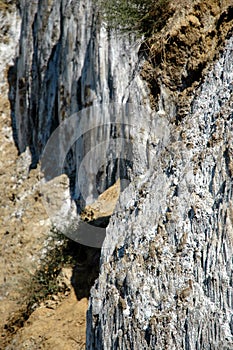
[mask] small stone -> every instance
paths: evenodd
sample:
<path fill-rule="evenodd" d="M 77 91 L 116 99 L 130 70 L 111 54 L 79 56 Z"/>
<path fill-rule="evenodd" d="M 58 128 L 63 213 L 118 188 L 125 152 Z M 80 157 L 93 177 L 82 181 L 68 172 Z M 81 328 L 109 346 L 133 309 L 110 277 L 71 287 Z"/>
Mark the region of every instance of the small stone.
<path fill-rule="evenodd" d="M 188 18 L 187 18 L 191 25 L 193 25 L 195 27 L 199 27 L 201 25 L 200 22 L 197 17 L 193 15 L 189 15 Z"/>

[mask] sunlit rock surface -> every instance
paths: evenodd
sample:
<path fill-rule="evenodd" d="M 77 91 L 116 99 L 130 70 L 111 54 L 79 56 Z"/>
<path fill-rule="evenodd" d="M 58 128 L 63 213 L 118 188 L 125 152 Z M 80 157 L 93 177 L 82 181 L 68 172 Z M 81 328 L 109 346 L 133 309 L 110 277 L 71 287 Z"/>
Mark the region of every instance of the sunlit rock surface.
<path fill-rule="evenodd" d="M 92 290 L 88 314 L 87 349 L 221 349 L 231 349 L 233 345 L 232 338 L 233 329 L 232 308 L 232 254 L 233 232 L 232 180 L 233 132 L 232 112 L 233 72 L 233 42 L 232 38 L 227 41 L 225 49 L 220 58 L 196 92 L 194 100 L 187 116 L 178 127 L 173 127 L 171 131 L 173 138 L 162 154 L 153 165 L 153 169 L 137 182 L 132 182 L 121 196 L 118 210 L 110 222 L 102 250 L 102 262 L 100 276 Z"/>
<path fill-rule="evenodd" d="M 22 22 L 18 54 L 8 74 L 14 139 L 20 153 L 30 149 L 32 160 L 29 168 L 33 169 L 42 158 L 42 169 L 48 182 L 48 196 L 52 195 L 54 202 L 46 201 L 49 209 L 57 208 L 57 202 L 61 203 L 62 212 L 68 217 L 74 200 L 77 206 L 74 211 L 91 204 L 119 178 L 127 183 L 110 221 L 102 250 L 100 275 L 91 293 L 87 323 L 87 349 L 232 349 L 232 252 L 233 218 L 232 195 L 232 80 L 232 5 L 230 1 L 215 2 L 211 1 L 180 1 L 173 7 L 174 17 L 158 35 L 154 43 L 149 42 L 150 52 L 131 35 L 121 35 L 108 31 L 97 19 L 95 6 L 91 1 L 73 0 L 32 1 L 20 0 L 19 5 Z M 59 214 L 55 213 L 66 229 L 71 224 Z M 50 149 L 46 147 L 54 130 L 58 130 Z M 65 172 L 70 179 L 61 177 Z"/>

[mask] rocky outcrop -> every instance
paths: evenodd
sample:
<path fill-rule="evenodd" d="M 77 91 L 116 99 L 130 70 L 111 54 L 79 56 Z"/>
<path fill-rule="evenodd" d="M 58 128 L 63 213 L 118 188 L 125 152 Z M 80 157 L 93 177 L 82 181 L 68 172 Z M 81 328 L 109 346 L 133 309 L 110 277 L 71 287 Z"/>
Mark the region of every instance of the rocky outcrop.
<path fill-rule="evenodd" d="M 1 195 L 0 200 L 0 310 L 1 317 L 0 324 L 0 349 L 52 349 L 60 346 L 68 349 L 85 346 L 85 317 L 87 305 L 87 298 L 90 287 L 85 279 L 85 288 L 79 288 L 79 303 L 71 284 L 72 268 L 68 267 L 60 269 L 58 259 L 66 259 L 67 254 L 60 251 L 54 260 L 54 253 L 64 246 L 64 237 L 54 236 L 50 219 L 47 214 L 42 195 L 40 166 L 28 172 L 31 162 L 31 156 L 28 146 L 23 153 L 19 154 L 13 139 L 10 104 L 8 99 L 9 95 L 9 87 L 8 82 L 15 83 L 7 78 L 13 78 L 11 66 L 15 64 L 14 60 L 19 53 L 18 48 L 20 34 L 21 18 L 16 6 L 16 1 L 6 0 L 0 2 L 0 17 L 1 21 L 0 50 L 1 61 L 0 72 L 0 188 Z M 65 186 L 68 181 L 64 174 L 63 185 L 70 201 L 69 185 Z M 81 268 L 85 270 L 85 253 L 84 255 Z M 50 277 L 58 271 L 57 281 Z M 72 249 L 78 251 L 79 247 L 74 246 L 72 241 Z M 76 331 L 78 324 L 78 336 L 72 336 Z M 63 195 L 62 199 L 68 200 Z M 72 283 L 76 287 L 75 282 Z"/>
<path fill-rule="evenodd" d="M 100 195 L 96 202 L 90 205 L 86 206 L 81 214 L 81 217 L 83 221 L 91 221 L 96 220 L 100 218 L 110 217 L 113 213 L 115 209 L 117 203 L 119 199 L 120 191 L 120 179 L 118 179 L 114 185 L 110 187 Z"/>
<path fill-rule="evenodd" d="M 35 167 L 41 156 L 48 140 L 55 128 L 69 117 L 77 114 L 77 122 L 75 129 L 81 128 L 82 119 L 89 119 L 88 130 L 83 130 L 83 135 L 75 135 L 76 146 L 70 143 L 64 169 L 73 180 L 73 196 L 78 199 L 83 196 L 83 192 L 80 188 L 84 182 L 87 189 L 84 200 L 88 199 L 92 200 L 97 198 L 99 194 L 92 189 L 93 183 L 97 181 L 96 187 L 100 193 L 115 182 L 118 176 L 127 177 L 130 169 L 124 166 L 124 174 L 119 174 L 122 170 L 115 171 L 117 167 L 123 167 L 118 164 L 125 155 L 126 150 L 118 154 L 114 154 L 114 145 L 110 145 L 110 138 L 114 138 L 115 128 L 110 129 L 110 123 L 118 122 L 119 109 L 128 102 L 131 106 L 132 121 L 126 120 L 129 124 L 138 125 L 137 117 L 140 105 L 147 100 L 148 90 L 139 77 L 138 45 L 133 38 L 128 35 L 121 37 L 116 33 L 109 34 L 104 26 L 100 26 L 97 10 L 91 1 L 53 1 L 41 3 L 20 1 L 22 20 L 22 26 L 20 42 L 20 52 L 15 65 L 10 71 L 9 78 L 11 89 L 12 116 L 15 127 L 15 140 L 20 152 L 24 151 L 27 146 L 31 149 L 32 161 L 31 168 Z M 102 142 L 106 143 L 105 149 L 96 152 L 101 154 L 100 165 L 106 164 L 98 175 L 98 180 L 88 171 L 78 175 L 79 168 L 86 154 Z M 59 156 L 63 146 L 62 142 L 59 137 L 54 152 Z M 150 116 L 144 113 L 143 128 L 148 128 L 150 122 Z M 142 166 L 146 168 L 146 155 L 138 151 Z M 86 108 L 85 115 L 78 112 Z M 150 110 L 149 104 L 143 108 Z M 88 176 L 90 185 L 86 184 Z M 97 118 L 98 124 L 93 123 Z M 128 142 L 128 137 L 124 136 Z"/>
<path fill-rule="evenodd" d="M 93 213 L 92 207 L 106 214 L 112 211 L 103 197 L 105 192 L 119 177 L 124 184 L 117 206 L 108 226 L 102 249 L 100 274 L 91 292 L 87 322 L 87 349 L 232 349 L 232 246 L 233 224 L 232 191 L 232 46 L 231 31 L 233 18 L 231 1 L 180 1 L 170 7 L 171 16 L 165 27 L 150 40 L 138 43 L 132 34 L 123 35 L 107 30 L 99 20 L 96 6 L 92 1 L 72 0 L 33 1 L 21 0 L 18 5 L 22 21 L 18 55 L 8 74 L 14 139 L 20 153 L 30 149 L 31 155 L 30 169 L 34 169 L 41 159 L 48 190 L 43 196 L 44 206 L 55 213 L 55 222 L 64 224 L 64 234 L 70 231 L 69 213 L 71 208 L 77 220 L 82 209 L 86 208 L 83 215 Z M 60 216 L 59 205 L 66 217 Z M 95 212 L 92 219 L 99 219 Z"/>
<path fill-rule="evenodd" d="M 194 96 L 193 92 L 198 86 L 212 63 L 219 57 L 219 53 L 225 48 L 225 40 L 231 36 L 232 32 L 232 5 L 231 1 L 220 2 L 209 0 L 202 2 L 197 0 L 192 2 L 182 1 L 175 4 L 170 3 L 174 13 L 162 30 L 149 40 L 148 44 L 142 46 L 141 50 L 149 51 L 148 60 L 144 66 L 143 75 L 150 87 L 151 93 L 151 101 L 152 105 L 156 106 L 158 102 L 158 97 L 162 86 L 166 88 L 170 93 L 170 100 L 175 101 L 176 111 L 169 117 L 173 117 L 173 121 L 179 122 L 182 118 L 189 113 L 189 107 Z"/>
<path fill-rule="evenodd" d="M 192 101 L 191 106 L 186 106 L 185 112 L 179 123 L 170 125 L 170 142 L 148 172 L 138 181 L 133 183 L 122 193 L 118 207 L 110 222 L 102 250 L 100 276 L 92 290 L 88 309 L 87 349 L 229 349 L 233 348 L 232 299 L 232 243 L 233 231 L 232 208 L 232 146 L 233 134 L 232 111 L 232 49 L 233 41 L 231 37 L 221 52 L 218 59 L 203 79 L 196 73 L 193 78 L 194 89 L 187 89 Z M 163 104 L 167 107 L 174 96 L 169 86 L 164 84 Z M 227 18 L 227 26 L 232 17 L 225 14 L 233 10 L 229 8 L 220 18 Z M 164 79 L 169 72 L 169 68 L 162 73 Z M 182 47 L 177 46 L 176 50 L 182 52 Z M 168 117 L 172 120 L 172 116 L 168 113 Z M 184 17 L 183 22 L 188 22 Z M 183 37 L 187 40 L 188 35 Z"/>
<path fill-rule="evenodd" d="M 44 178 L 49 181 L 65 173 L 70 177 L 70 193 L 73 201 L 69 204 L 72 212 L 75 204 L 78 212 L 96 200 L 98 196 L 119 178 L 126 183 L 145 172 L 150 166 L 151 160 L 165 145 L 169 136 L 167 132 L 167 120 L 158 117 L 164 113 L 162 104 L 156 112 L 151 110 L 148 97 L 149 91 L 139 73 L 144 60 L 143 55 L 138 55 L 139 45 L 133 35 L 111 32 L 102 24 L 95 3 L 79 1 L 55 1 L 41 4 L 21 1 L 20 5 L 22 20 L 19 54 L 14 65 L 9 72 L 10 94 L 15 140 L 20 153 L 29 147 L 32 158 L 30 168 L 34 168 L 41 159 Z M 78 217 L 72 214 L 65 217 L 59 214 L 59 202 L 56 215 L 50 216 L 61 231 L 80 242 L 79 234 L 75 233 L 78 229 L 72 218 L 78 223 Z M 48 213 L 55 211 L 51 207 L 53 200 L 48 199 L 45 205 Z M 50 197 L 45 194 L 44 200 Z"/>

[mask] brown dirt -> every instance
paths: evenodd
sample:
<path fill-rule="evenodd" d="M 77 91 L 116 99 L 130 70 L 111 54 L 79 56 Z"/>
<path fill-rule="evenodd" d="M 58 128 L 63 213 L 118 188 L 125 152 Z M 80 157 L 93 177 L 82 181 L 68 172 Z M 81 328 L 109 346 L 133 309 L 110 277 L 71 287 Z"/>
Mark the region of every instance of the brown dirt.
<path fill-rule="evenodd" d="M 60 350 L 67 350 L 76 349 L 78 350 L 85 349 L 86 312 L 88 304 L 86 297 L 79 301 L 77 301 L 74 291 L 72 291 L 68 296 L 56 305 L 56 300 L 46 303 L 35 310 L 24 325 L 24 327 L 20 329 L 7 349 L 13 349 L 21 350 L 25 349 L 36 350 L 40 349 L 47 350 L 55 349 Z"/>
<path fill-rule="evenodd" d="M 218 1 L 212 0 L 208 0 L 204 1 L 196 0 L 192 2 L 188 0 L 178 1 L 170 1 L 170 10 L 171 16 L 162 30 L 142 45 L 142 52 L 144 49 L 148 56 L 142 75 L 149 84 L 151 91 L 151 101 L 152 105 L 156 105 L 161 93 L 160 88 L 162 86 L 166 89 L 172 91 L 174 102 L 177 106 L 176 113 L 176 123 L 184 117 L 185 110 L 190 110 L 186 108 L 191 102 L 194 88 L 196 88 L 214 60 L 218 57 L 220 51 L 224 46 L 225 41 L 232 31 L 233 21 L 233 5 L 231 0 Z"/>
<path fill-rule="evenodd" d="M 38 293 L 35 278 L 36 273 L 41 266 L 41 258 L 51 236 L 51 224 L 43 205 L 40 190 L 40 172 L 38 168 L 29 172 L 30 157 L 28 151 L 19 156 L 13 141 L 10 114 L 10 107 L 7 97 L 7 87 L 3 89 L 0 99 L 0 189 L 0 285 L 0 312 L 1 316 L 0 327 L 0 349 L 7 349 L 85 349 L 85 341 L 87 297 L 78 301 L 71 283 L 72 268 L 66 271 L 62 270 L 58 277 L 62 286 L 60 293 L 45 295 L 45 301 L 43 295 L 37 296 L 33 293 Z M 36 305 L 32 305 L 33 298 L 37 301 Z M 56 261 L 52 264 L 56 265 Z"/>

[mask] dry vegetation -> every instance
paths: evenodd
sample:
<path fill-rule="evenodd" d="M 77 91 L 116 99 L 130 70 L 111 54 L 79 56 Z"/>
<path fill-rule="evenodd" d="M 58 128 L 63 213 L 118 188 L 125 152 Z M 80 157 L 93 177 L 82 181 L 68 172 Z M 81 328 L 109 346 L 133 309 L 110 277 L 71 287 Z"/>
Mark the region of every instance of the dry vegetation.
<path fill-rule="evenodd" d="M 183 0 L 178 2 L 170 1 L 170 10 L 173 14 L 166 23 L 160 32 L 156 33 L 145 41 L 141 48 L 141 52 L 146 55 L 147 59 L 142 75 L 149 85 L 151 89 L 151 104 L 155 106 L 160 95 L 160 85 L 172 91 L 174 102 L 177 106 L 176 117 L 176 123 L 183 118 L 187 105 L 191 103 L 190 99 L 193 95 L 194 88 L 196 88 L 214 60 L 218 57 L 219 53 L 224 46 L 226 38 L 231 34 L 233 25 L 233 8 L 231 0 L 221 1 L 208 0 L 204 1 L 197 0 L 193 2 Z"/>

